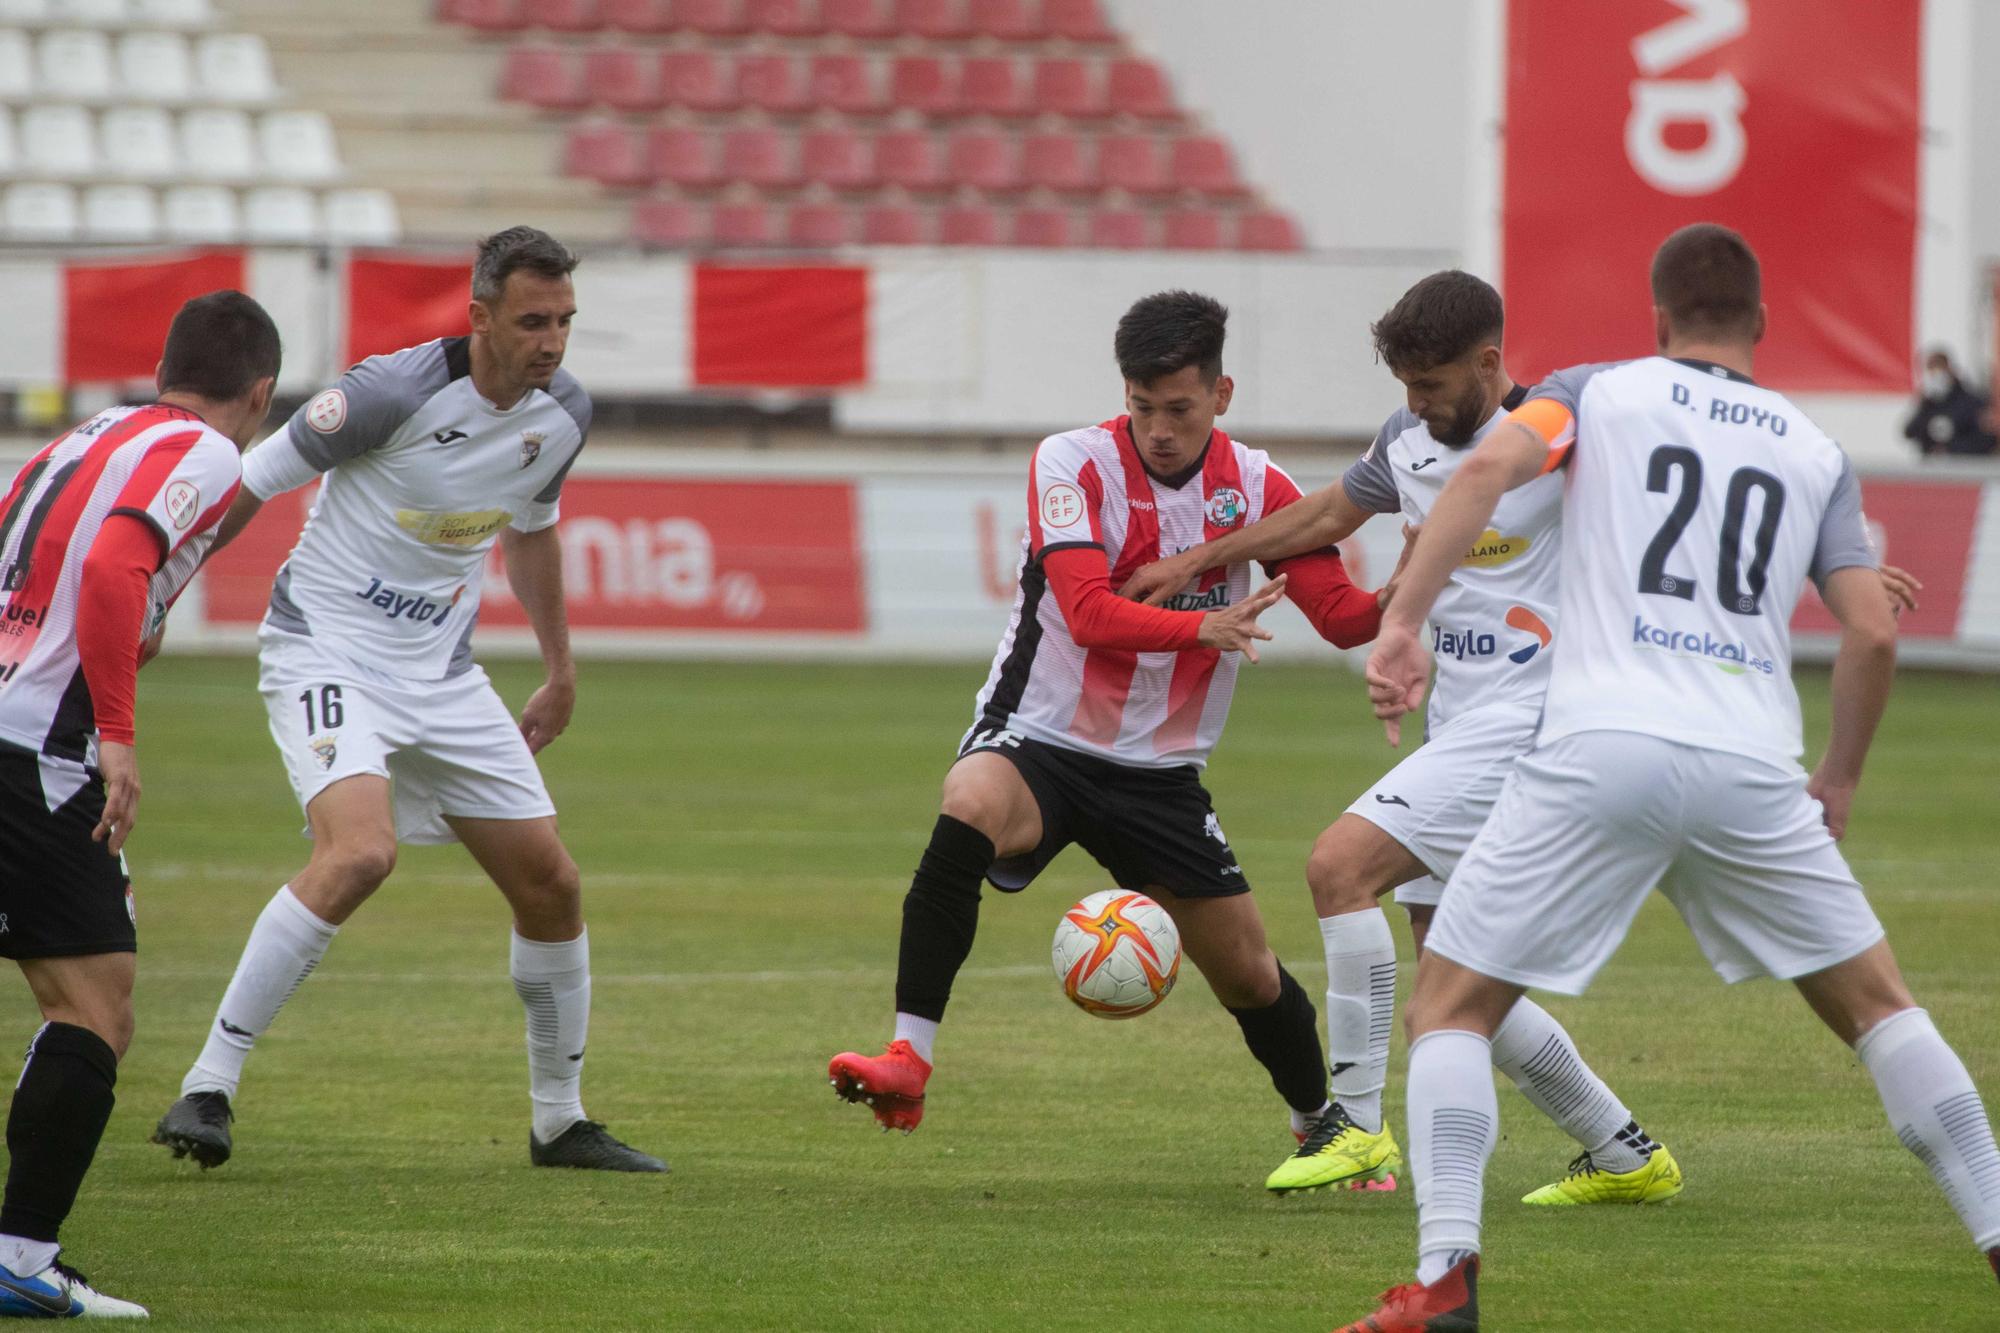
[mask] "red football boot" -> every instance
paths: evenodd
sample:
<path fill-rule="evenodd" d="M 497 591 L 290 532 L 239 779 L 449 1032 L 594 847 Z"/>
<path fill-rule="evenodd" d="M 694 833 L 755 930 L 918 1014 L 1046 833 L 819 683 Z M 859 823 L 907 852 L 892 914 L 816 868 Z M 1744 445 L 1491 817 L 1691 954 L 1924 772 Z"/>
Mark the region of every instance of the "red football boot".
<path fill-rule="evenodd" d="M 837 1055 L 829 1062 L 829 1077 L 836 1094 L 846 1101 L 866 1103 L 885 1130 L 896 1129 L 907 1134 L 916 1128 L 923 1117 L 924 1088 L 933 1067 L 919 1056 L 907 1040 L 894 1040 L 880 1057 L 867 1057 L 851 1051 Z"/>
<path fill-rule="evenodd" d="M 1475 1333 L 1478 1328 L 1477 1287 L 1479 1256 L 1473 1253 L 1429 1286 L 1412 1282 L 1381 1294 L 1382 1307 L 1374 1314 L 1340 1329 L 1336 1333 Z"/>

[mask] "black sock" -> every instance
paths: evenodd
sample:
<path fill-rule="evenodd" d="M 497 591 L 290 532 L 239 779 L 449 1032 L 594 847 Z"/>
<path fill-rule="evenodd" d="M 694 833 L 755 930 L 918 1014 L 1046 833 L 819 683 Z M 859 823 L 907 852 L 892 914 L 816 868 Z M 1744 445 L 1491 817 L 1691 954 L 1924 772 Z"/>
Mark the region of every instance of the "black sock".
<path fill-rule="evenodd" d="M 896 988 L 896 1010 L 936 1022 L 942 1019 L 954 978 L 968 956 L 974 939 L 983 878 L 995 855 L 993 842 L 977 829 L 948 815 L 940 815 L 905 899 Z"/>
<path fill-rule="evenodd" d="M 5 1135 L 11 1159 L 0 1217 L 0 1233 L 54 1243 L 93 1158 L 113 1106 L 117 1059 L 109 1045 L 87 1028 L 51 1021 L 37 1034 L 13 1098 Z"/>
<path fill-rule="evenodd" d="M 1249 1051 L 1269 1072 L 1274 1086 L 1290 1107 L 1303 1114 L 1313 1114 L 1327 1103 L 1327 1076 L 1318 1036 L 1316 1012 L 1307 994 L 1287 971 L 1279 964 L 1280 995 L 1272 1005 L 1257 1009 L 1228 1009 L 1240 1025 Z"/>

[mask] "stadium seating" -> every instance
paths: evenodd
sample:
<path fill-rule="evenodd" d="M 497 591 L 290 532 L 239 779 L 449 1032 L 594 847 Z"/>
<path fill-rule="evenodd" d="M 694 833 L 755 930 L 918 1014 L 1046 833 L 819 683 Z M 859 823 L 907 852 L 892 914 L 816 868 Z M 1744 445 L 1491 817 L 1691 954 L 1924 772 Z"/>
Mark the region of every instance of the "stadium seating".
<path fill-rule="evenodd" d="M 219 186 L 177 186 L 164 191 L 162 210 L 164 235 L 169 239 L 179 241 L 233 242 L 241 239 L 240 217 L 235 192 Z"/>
<path fill-rule="evenodd" d="M 278 186 L 257 188 L 246 192 L 243 199 L 243 229 L 246 240 L 268 244 L 306 244 L 317 240 L 321 232 L 318 206 L 312 194 L 303 188 Z"/>
<path fill-rule="evenodd" d="M 156 240 L 160 236 L 161 224 L 157 201 L 152 190 L 140 185 L 124 184 L 99 184 L 88 187 L 84 193 L 81 219 L 82 233 L 87 239 L 111 243 L 138 243 Z"/>
<path fill-rule="evenodd" d="M 386 246 L 395 244 L 401 238 L 401 225 L 395 200 L 386 190 L 362 187 L 331 190 L 323 198 L 323 220 L 326 240 L 335 244 L 366 246 Z"/>

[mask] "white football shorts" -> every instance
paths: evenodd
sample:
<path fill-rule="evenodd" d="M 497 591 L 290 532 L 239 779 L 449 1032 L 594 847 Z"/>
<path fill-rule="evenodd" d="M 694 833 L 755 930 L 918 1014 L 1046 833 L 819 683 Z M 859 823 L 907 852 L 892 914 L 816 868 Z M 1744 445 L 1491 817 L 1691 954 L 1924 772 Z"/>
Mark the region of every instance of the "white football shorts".
<path fill-rule="evenodd" d="M 1792 980 L 1860 955 L 1883 938 L 1883 929 L 1822 821 L 1821 806 L 1807 795 L 1804 770 L 1628 731 L 1594 731 L 1564 737 L 1519 759 L 1488 822 L 1457 868 L 1425 946 L 1488 977 L 1579 996 L 1618 948 L 1645 898 L 1656 884 L 1678 910 L 1714 969 L 1728 983 L 1762 975 Z"/>
<path fill-rule="evenodd" d="M 1396 887 L 1394 898 L 1397 903 L 1437 906 L 1447 881 L 1492 811 L 1506 779 L 1518 758 L 1532 747 L 1540 721 L 1540 703 L 1532 705 L 1502 704 L 1473 708 L 1453 718 L 1347 808 L 1348 812 L 1375 824 L 1424 864 L 1431 874 Z"/>
<path fill-rule="evenodd" d="M 457 840 L 443 816 L 515 820 L 552 816 L 556 810 L 517 723 L 479 666 L 441 681 L 408 680 L 380 673 L 320 650 L 312 639 L 268 630 L 260 634 L 259 683 L 271 729 L 302 811 L 326 786 L 361 773 L 390 778 L 398 840 L 410 843 L 449 843 Z"/>

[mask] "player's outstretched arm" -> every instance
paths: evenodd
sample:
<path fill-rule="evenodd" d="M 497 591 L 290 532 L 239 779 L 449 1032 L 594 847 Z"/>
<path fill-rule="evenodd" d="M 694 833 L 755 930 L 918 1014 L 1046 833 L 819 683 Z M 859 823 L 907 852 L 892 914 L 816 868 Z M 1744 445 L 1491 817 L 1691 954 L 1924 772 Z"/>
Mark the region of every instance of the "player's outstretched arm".
<path fill-rule="evenodd" d="M 501 543 L 509 584 L 536 634 L 546 673 L 545 683 L 536 690 L 523 710 L 520 727 L 532 753 L 539 751 L 561 734 L 569 723 L 575 703 L 575 664 L 571 654 L 563 583 L 561 546 L 554 524 L 528 533 L 509 528 L 502 531 Z"/>
<path fill-rule="evenodd" d="M 1809 794 L 1822 803 L 1825 822 L 1836 840 L 1843 836 L 1867 752 L 1886 706 L 1895 671 L 1896 618 L 1883 596 L 1883 582 L 1877 571 L 1862 565 L 1836 570 L 1823 581 L 1822 598 L 1842 626 L 1842 637 L 1832 674 L 1832 720 L 1828 746 L 1808 785 Z"/>
<path fill-rule="evenodd" d="M 209 550 L 203 558 L 204 563 L 235 538 L 250 522 L 262 508 L 265 500 L 253 493 L 247 485 L 239 489 L 237 494 L 217 526 L 216 536 Z"/>
<path fill-rule="evenodd" d="M 1383 599 L 1353 584 L 1340 557 L 1330 551 L 1317 551 L 1280 562 L 1275 571 L 1287 577 L 1286 595 L 1304 614 L 1320 637 L 1340 648 L 1356 647 L 1373 639 L 1380 628 Z"/>
<path fill-rule="evenodd" d="M 1119 592 L 1121 596 L 1155 605 L 1162 604 L 1208 570 L 1249 561 L 1275 561 L 1320 550 L 1350 536 L 1370 515 L 1348 497 L 1338 480 L 1242 528 L 1139 569 Z"/>

